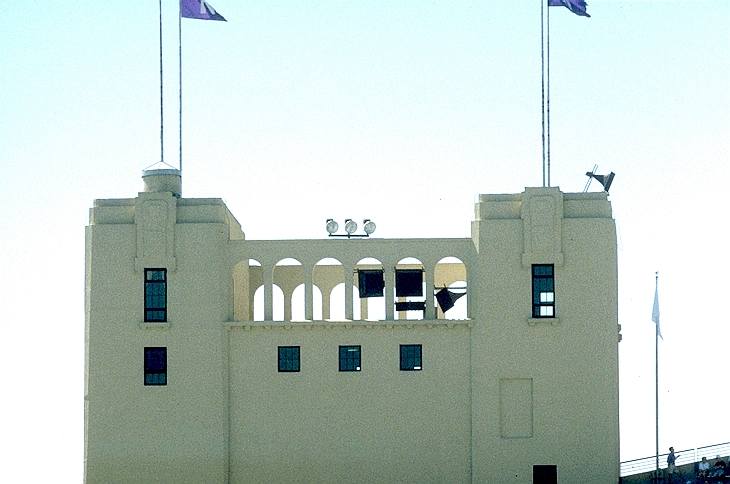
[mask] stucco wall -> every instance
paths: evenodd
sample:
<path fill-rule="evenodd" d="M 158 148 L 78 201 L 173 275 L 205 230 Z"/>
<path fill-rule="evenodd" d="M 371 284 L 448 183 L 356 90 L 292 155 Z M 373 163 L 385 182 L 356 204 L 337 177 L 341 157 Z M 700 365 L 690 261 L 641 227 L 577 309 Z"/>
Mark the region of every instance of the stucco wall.
<path fill-rule="evenodd" d="M 452 327 L 416 325 L 412 327 L 382 324 L 345 326 L 332 324 L 297 327 L 295 322 L 291 328 L 263 327 L 233 328 L 231 334 L 232 482 L 469 482 L 469 328 L 465 324 Z M 279 373 L 277 369 L 277 349 L 279 345 L 299 345 L 301 349 L 301 373 Z M 399 371 L 399 344 L 423 344 L 423 371 Z M 338 372 L 338 345 L 360 345 L 362 349 L 362 372 Z"/>
<path fill-rule="evenodd" d="M 248 241 L 221 199 L 178 199 L 170 193 L 142 193 L 135 199 L 96 201 L 87 230 L 86 345 L 86 482 L 532 482 L 533 464 L 557 465 L 560 482 L 618 482 L 618 350 L 616 248 L 615 228 L 606 194 L 566 194 L 552 188 L 527 189 L 523 194 L 479 196 L 471 239 L 280 241 Z M 425 267 L 427 291 L 433 288 L 435 264 L 447 255 L 463 260 L 468 282 L 469 321 L 427 318 L 422 321 L 395 320 L 392 309 L 386 321 L 271 321 L 271 292 L 264 298 L 268 322 L 245 321 L 253 313 L 249 296 L 259 283 L 245 279 L 254 272 L 270 291 L 276 262 L 291 256 L 304 264 L 301 269 L 280 271 L 302 277 L 310 295 L 315 263 L 327 256 L 339 260 L 346 283 L 359 259 L 377 257 L 391 282 L 394 266 L 405 257 L 417 257 Z M 166 267 L 168 278 L 168 323 L 143 323 L 143 268 Z M 555 265 L 556 318 L 531 318 L 531 264 Z M 167 386 L 143 386 L 143 347 L 165 346 L 168 357 Z M 399 371 L 399 344 L 423 344 L 423 371 Z M 338 345 L 362 346 L 362 372 L 338 372 Z M 277 346 L 301 346 L 301 372 L 277 372 Z M 251 271 L 246 268 L 249 257 L 260 261 L 263 267 Z M 386 303 L 393 304 L 392 282 L 386 284 Z"/>

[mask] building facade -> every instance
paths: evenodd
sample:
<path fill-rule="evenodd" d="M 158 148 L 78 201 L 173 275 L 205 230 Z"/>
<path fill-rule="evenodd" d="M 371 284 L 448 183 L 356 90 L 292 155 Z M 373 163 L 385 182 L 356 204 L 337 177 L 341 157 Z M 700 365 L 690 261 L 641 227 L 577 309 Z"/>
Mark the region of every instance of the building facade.
<path fill-rule="evenodd" d="M 239 224 L 221 199 L 181 198 L 179 171 L 151 170 L 144 173 L 145 190 L 131 199 L 95 200 L 86 232 L 85 480 L 89 483 L 130 482 L 208 483 L 363 482 L 606 483 L 619 481 L 617 266 L 615 225 L 606 193 L 563 193 L 557 188 L 528 188 L 521 194 L 479 196 L 469 239 L 406 239 L 246 240 Z"/>

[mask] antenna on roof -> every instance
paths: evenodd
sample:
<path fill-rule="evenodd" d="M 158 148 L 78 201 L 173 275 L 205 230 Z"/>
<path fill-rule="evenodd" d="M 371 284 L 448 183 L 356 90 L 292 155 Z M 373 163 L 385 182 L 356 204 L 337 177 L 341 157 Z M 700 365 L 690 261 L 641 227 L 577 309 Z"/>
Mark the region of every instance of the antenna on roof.
<path fill-rule="evenodd" d="M 592 181 L 592 175 L 595 174 L 596 170 L 598 169 L 598 165 L 594 164 L 592 171 L 585 174 L 589 177 L 584 187 L 583 192 L 583 193 L 587 192 L 588 189 Z"/>

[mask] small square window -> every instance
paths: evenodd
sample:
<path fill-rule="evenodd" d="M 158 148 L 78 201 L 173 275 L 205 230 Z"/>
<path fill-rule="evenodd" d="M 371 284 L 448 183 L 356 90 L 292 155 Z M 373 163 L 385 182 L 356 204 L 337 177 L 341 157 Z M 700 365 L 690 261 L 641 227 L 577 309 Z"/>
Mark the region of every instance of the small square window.
<path fill-rule="evenodd" d="M 144 296 L 144 322 L 167 322 L 166 282 L 166 269 L 145 269 Z"/>
<path fill-rule="evenodd" d="M 278 372 L 300 372 L 300 346 L 278 346 Z"/>
<path fill-rule="evenodd" d="M 361 346 L 339 346 L 339 371 L 344 372 L 361 371 Z"/>
<path fill-rule="evenodd" d="M 418 344 L 419 345 L 410 344 L 412 345 L 400 345 L 400 371 L 422 371 L 422 345 Z"/>
<path fill-rule="evenodd" d="M 167 385 L 167 347 L 144 347 L 144 386 L 152 386 Z"/>

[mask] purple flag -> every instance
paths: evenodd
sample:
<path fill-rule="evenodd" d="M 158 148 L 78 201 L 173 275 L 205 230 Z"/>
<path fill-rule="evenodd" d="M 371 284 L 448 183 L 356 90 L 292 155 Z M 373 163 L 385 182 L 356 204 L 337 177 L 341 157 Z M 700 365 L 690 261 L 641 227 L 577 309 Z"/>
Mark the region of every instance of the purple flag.
<path fill-rule="evenodd" d="M 204 0 L 180 0 L 180 11 L 181 17 L 186 18 L 207 20 L 226 21 L 224 17 L 216 12 L 214 8 L 210 4 Z"/>
<path fill-rule="evenodd" d="M 564 6 L 572 12 L 577 15 L 581 16 L 590 17 L 590 16 L 587 12 L 587 5 L 585 0 L 548 0 L 548 6 Z"/>

